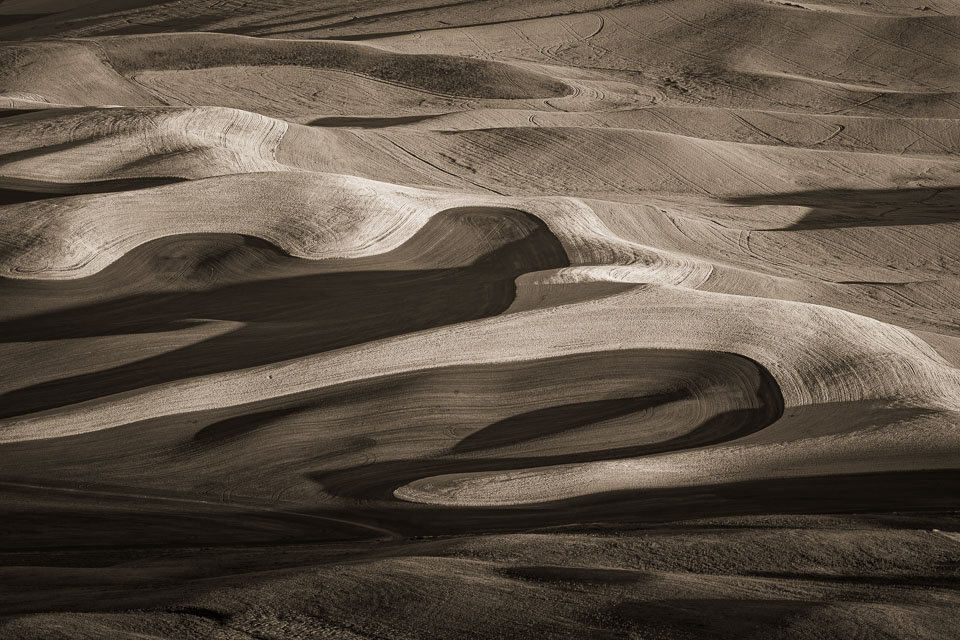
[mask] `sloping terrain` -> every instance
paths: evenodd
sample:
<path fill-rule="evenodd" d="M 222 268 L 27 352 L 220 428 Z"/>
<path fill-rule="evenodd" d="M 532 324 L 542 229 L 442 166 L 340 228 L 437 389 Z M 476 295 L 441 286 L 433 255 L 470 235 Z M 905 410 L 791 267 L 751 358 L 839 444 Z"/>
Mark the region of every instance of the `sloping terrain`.
<path fill-rule="evenodd" d="M 0 21 L 0 638 L 946 638 L 956 636 L 960 592 L 960 3 L 776 2 L 764 0 L 353 2 L 205 0 L 2 0 Z"/>

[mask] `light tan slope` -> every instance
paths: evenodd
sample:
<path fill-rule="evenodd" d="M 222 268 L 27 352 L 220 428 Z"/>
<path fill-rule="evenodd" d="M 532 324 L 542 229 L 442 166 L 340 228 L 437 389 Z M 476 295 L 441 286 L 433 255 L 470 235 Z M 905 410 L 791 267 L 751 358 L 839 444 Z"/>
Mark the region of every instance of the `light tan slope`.
<path fill-rule="evenodd" d="M 658 87 L 669 100 L 683 103 L 827 112 L 845 110 L 891 111 L 910 117 L 924 113 L 957 116 L 957 73 L 960 63 L 955 47 L 959 31 L 955 9 L 947 15 L 917 12 L 908 17 L 805 10 L 774 3 L 683 0 L 674 2 L 638 3 L 598 11 L 507 23 L 435 30 L 377 40 L 397 50 L 442 51 L 482 57 L 507 57 L 593 71 L 597 77 L 628 78 L 636 84 Z"/>
<path fill-rule="evenodd" d="M 12 92 L 0 96 L 0 115 L 7 117 L 12 117 L 36 110 L 69 107 L 69 105 L 51 102 L 42 96 L 28 93 Z"/>
<path fill-rule="evenodd" d="M 388 108 L 417 106 L 416 96 L 436 99 L 439 104 L 457 104 L 469 99 L 540 99 L 565 96 L 573 90 L 561 81 L 518 65 L 439 54 L 400 54 L 361 44 L 313 41 L 268 40 L 223 34 L 182 33 L 51 42 L 0 43 L 0 96 L 38 96 L 44 101 L 76 105 L 119 105 L 182 104 L 200 106 L 263 107 L 268 116 L 323 112 L 338 104 L 360 104 L 365 93 Z M 58 74 L 67 71 L 68 82 L 63 82 Z"/>
<path fill-rule="evenodd" d="M 367 45 L 333 42 L 262 39 L 222 34 L 183 33 L 158 35 L 105 38 L 97 40 L 113 66 L 122 74 L 129 76 L 145 70 L 180 70 L 217 67 L 294 65 L 307 68 L 328 69 L 362 75 L 386 82 L 415 88 L 430 93 L 480 98 L 540 98 L 559 97 L 569 93 L 569 88 L 552 78 L 503 63 L 479 60 L 442 54 L 400 54 Z"/>
<path fill-rule="evenodd" d="M 15 43 L 0 43 L 0 95 L 35 97 L 43 101 L 72 105 L 154 105 L 163 103 L 119 74 L 110 64 L 99 45 L 94 42 L 66 41 Z"/>
<path fill-rule="evenodd" d="M 73 108 L 12 100 L 8 103 L 15 108 L 31 107 L 0 119 L 0 133 L 5 141 L 0 146 L 0 189 L 54 193 L 80 193 L 110 191 L 171 181 L 250 172 L 309 170 L 367 176 L 396 183 L 458 185 L 463 181 L 413 159 L 403 164 L 349 130 L 307 127 L 245 111 L 221 107 L 95 107 Z"/>
<path fill-rule="evenodd" d="M 958 109 L 956 78 L 959 60 L 953 53 L 958 31 L 956 12 L 899 12 L 887 16 L 873 9 L 859 12 L 804 10 L 771 2 L 731 3 L 682 1 L 610 7 L 604 3 L 559 10 L 554 6 L 525 8 L 524 14 L 483 26 L 483 4 L 460 3 L 447 14 L 463 12 L 464 22 L 482 25 L 453 28 L 460 20 L 442 20 L 436 14 L 427 30 L 377 41 L 397 50 L 446 56 L 451 53 L 480 59 L 542 63 L 571 69 L 563 74 L 574 77 L 581 68 L 613 94 L 613 84 L 624 81 L 651 95 L 681 103 L 788 110 L 957 117 Z M 123 48 L 150 49 L 142 35 L 103 40 L 121 70 L 129 73 L 136 57 Z M 296 49 L 299 64 L 312 64 L 304 51 L 348 46 L 340 43 L 281 43 L 260 45 L 271 65 L 282 64 L 275 52 Z M 233 54 L 207 51 L 214 59 L 177 63 L 190 65 L 229 64 L 230 55 L 240 56 L 242 37 L 221 35 L 232 39 Z M 356 15 L 339 23 L 343 30 L 375 31 L 378 20 Z M 416 11 L 388 12 L 383 18 L 431 22 L 429 7 L 423 14 Z M 484 87 L 516 92 L 513 83 L 481 80 L 474 88 L 494 98 Z M 93 18 L 90 29 L 76 29 L 73 34 L 115 31 Z M 173 58 L 186 35 L 167 35 Z M 292 19 L 295 26 L 325 19 L 315 14 Z M 294 27 L 289 35 L 310 35 L 310 28 Z M 293 77 L 278 80 L 295 93 Z M 243 64 L 264 64 L 246 53 Z M 456 64 L 481 65 L 480 61 L 461 58 Z M 158 17 L 160 29 L 178 24 Z M 172 10 L 196 13 L 199 4 Z M 509 75 L 533 73 L 513 66 Z M 413 77 L 413 82 L 434 82 L 438 79 Z M 172 90 L 175 83 L 151 78 Z M 538 13 L 558 13 L 550 17 L 536 18 Z M 18 36 L 28 35 L 29 29 L 21 26 Z M 445 93 L 479 94 L 439 89 Z M 254 107 L 251 102 L 229 106 Z M 32 25 L 43 29 L 43 20 Z"/>
<path fill-rule="evenodd" d="M 165 71 L 144 70 L 133 75 L 138 84 L 171 105 L 220 105 L 242 109 L 293 121 L 312 122 L 320 116 L 340 115 L 357 116 L 431 113 L 468 108 L 479 101 L 461 97 L 430 94 L 411 88 L 341 71 L 300 67 L 293 64 L 268 66 L 242 66 Z"/>
<path fill-rule="evenodd" d="M 776 193 L 803 191 L 948 187 L 960 186 L 960 158 L 947 150 L 949 138 L 940 143 L 942 155 L 902 156 L 899 150 L 891 153 L 835 151 L 722 141 L 640 129 L 529 126 L 472 130 L 461 132 L 351 129 L 301 126 L 243 111 L 216 107 L 164 108 L 52 109 L 0 119 L 0 128 L 7 141 L 0 176 L 6 187 L 69 192 L 69 188 L 56 185 L 125 178 L 193 178 L 230 173 L 300 169 L 347 174 L 410 185 L 435 185 L 470 191 L 516 195 L 574 195 L 618 199 L 652 192 L 688 194 L 716 198 L 747 197 L 758 200 Z M 700 133 L 709 137 L 710 126 Z"/>
<path fill-rule="evenodd" d="M 840 194 L 796 194 L 797 202 L 827 203 L 837 211 L 795 206 L 768 206 L 766 226 L 784 230 L 756 230 L 758 222 L 738 216 L 758 214 L 753 208 L 712 202 L 659 199 L 659 206 L 559 198 L 515 198 L 403 187 L 351 177 L 326 174 L 277 172 L 232 176 L 135 191 L 10 204 L 0 210 L 5 230 L 1 263 L 7 278 L 74 279 L 94 274 L 138 245 L 173 233 L 243 233 L 267 239 L 292 255 L 313 259 L 381 254 L 400 245 L 439 211 L 477 205 L 529 211 L 545 221 L 564 246 L 574 265 L 597 265 L 598 281 L 681 285 L 720 292 L 821 303 L 918 328 L 929 328 L 949 334 L 958 331 L 952 310 L 958 303 L 955 284 L 960 274 L 960 258 L 951 239 L 950 211 L 937 209 L 938 196 L 931 190 L 917 190 L 913 200 L 897 196 L 898 213 L 887 215 L 881 191 L 877 205 L 867 206 L 858 191 L 846 210 Z M 584 284 L 582 289 L 548 287 L 537 292 L 558 291 L 563 297 L 586 298 L 609 285 Z M 835 224 L 851 215 L 850 228 L 817 228 L 821 215 Z M 204 202 L 205 217 L 194 216 L 195 202 Z"/>
<path fill-rule="evenodd" d="M 164 107 L 163 108 L 57 109 L 0 119 L 0 135 L 3 139 L 0 173 L 0 188 L 69 193 L 83 187 L 83 183 L 150 178 L 198 178 L 235 173 L 273 171 L 289 169 L 276 160 L 276 149 L 288 127 L 285 122 L 242 111 L 217 107 L 182 109 Z"/>
<path fill-rule="evenodd" d="M 386 170 L 394 181 L 418 180 L 418 184 L 450 185 L 460 190 L 484 191 L 509 195 L 570 195 L 622 200 L 630 196 L 672 193 L 714 198 L 761 197 L 765 194 L 819 190 L 864 190 L 934 188 L 960 186 L 960 158 L 948 151 L 920 155 L 902 155 L 899 147 L 888 153 L 796 148 L 779 145 L 732 142 L 640 129 L 565 127 L 535 127 L 483 128 L 464 131 L 347 128 L 294 128 L 280 148 L 286 162 L 307 169 L 327 170 L 330 160 L 310 140 L 316 135 L 337 133 L 345 146 L 380 164 L 393 166 Z M 359 162 L 340 171 L 370 176 Z M 884 143 L 896 148 L 893 137 Z"/>
<path fill-rule="evenodd" d="M 693 256 L 714 264 L 733 268 L 716 270 L 700 288 L 731 293 L 805 301 L 813 300 L 910 328 L 925 328 L 949 334 L 960 332 L 955 310 L 960 307 L 960 249 L 954 239 L 960 231 L 954 210 L 954 192 L 929 189 L 914 190 L 809 192 L 782 195 L 766 201 L 769 205 L 753 207 L 683 199 L 661 199 L 649 204 L 630 204 L 591 200 L 589 206 L 615 236 L 663 250 Z M 736 273 L 738 269 L 767 276 L 761 280 Z M 794 202 L 780 206 L 773 201 Z"/>
<path fill-rule="evenodd" d="M 371 140 L 381 137 L 385 154 L 397 146 L 426 163 L 459 177 L 464 181 L 506 194 L 549 195 L 559 193 L 599 198 L 649 192 L 684 193 L 716 198 L 819 189 L 854 189 L 960 185 L 960 157 L 920 158 L 868 153 L 833 152 L 725 142 L 638 130 L 524 127 L 448 133 L 413 133 L 396 130 L 356 134 Z"/>
<path fill-rule="evenodd" d="M 472 207 L 485 207 L 505 215 L 514 210 L 529 212 L 547 224 L 575 265 L 624 264 L 630 283 L 642 276 L 643 282 L 698 287 L 724 267 L 686 252 L 663 251 L 647 244 L 625 240 L 614 234 L 585 202 L 570 198 L 515 198 L 406 187 L 349 176 L 308 172 L 275 172 L 231 175 L 131 191 L 30 201 L 0 207 L 0 263 L 4 277 L 41 280 L 81 278 L 96 273 L 140 244 L 169 235 L 193 233 L 240 233 L 265 239 L 291 255 L 310 259 L 353 258 L 386 253 L 410 239 L 437 213 Z M 734 268 L 740 278 L 759 283 L 763 278 Z M 196 202 L 204 202 L 204 216 L 195 216 Z"/>
<path fill-rule="evenodd" d="M 515 109 L 468 109 L 405 122 L 399 118 L 396 127 L 433 131 L 464 131 L 476 129 L 530 127 L 567 128 L 571 127 L 634 129 L 672 133 L 690 137 L 777 146 L 917 155 L 955 155 L 960 153 L 960 121 L 952 119 L 873 117 L 857 117 L 838 114 L 828 115 L 690 106 L 654 107 L 591 111 L 562 112 Z M 365 127 L 364 118 L 357 118 L 356 127 Z M 347 118 L 341 126 L 351 126 Z"/>
<path fill-rule="evenodd" d="M 279 246 L 292 255 L 315 259 L 358 256 L 387 251 L 406 240 L 429 219 L 429 214 L 443 207 L 437 196 L 418 190 L 346 176 L 311 173 L 277 172 L 257 174 L 239 174 L 133 191 L 42 200 L 0 208 L 5 277 L 34 278 L 77 278 L 96 272 L 143 242 L 174 234 L 197 233 L 239 233 L 261 237 Z M 203 202 L 203 216 L 197 216 L 197 202 Z"/>
<path fill-rule="evenodd" d="M 441 208 L 485 204 L 530 210 L 548 221 L 568 247 L 590 245 L 585 251 L 572 252 L 575 264 L 645 264 L 642 276 L 628 270 L 627 280 L 692 286 L 717 291 L 822 303 L 910 326 L 954 334 L 960 260 L 950 234 L 955 224 L 955 189 L 820 189 L 783 194 L 749 193 L 756 183 L 741 171 L 723 183 L 724 188 L 747 194 L 719 204 L 710 200 L 654 197 L 659 206 L 594 202 L 605 223 L 593 224 L 594 212 L 562 200 L 542 205 L 527 199 L 502 199 L 483 188 L 468 159 L 485 172 L 519 183 L 511 173 L 497 169 L 514 167 L 529 141 L 551 156 L 522 166 L 544 179 L 575 174 L 578 180 L 564 179 L 564 188 L 610 185 L 609 176 L 635 189 L 650 181 L 682 177 L 686 181 L 669 187 L 694 191 L 702 187 L 688 179 L 693 175 L 672 157 L 683 152 L 711 180 L 719 166 L 730 173 L 749 156 L 758 176 L 776 153 L 779 163 L 810 167 L 828 185 L 854 184 L 870 166 L 904 167 L 903 159 L 875 154 L 840 154 L 699 141 L 688 137 L 632 131 L 524 128 L 473 132 L 468 150 L 454 163 L 443 144 L 466 135 L 389 133 L 308 128 L 228 109 L 159 107 L 46 111 L 1 119 L 0 127 L 10 134 L 14 149 L 2 171 L 6 186 L 56 192 L 110 188 L 77 181 L 164 179 L 268 169 L 312 169 L 369 175 L 407 184 L 429 183 L 456 188 L 458 193 L 413 190 L 360 180 L 270 176 L 232 179 L 220 194 L 212 183 L 186 184 L 154 191 L 10 204 L 1 212 L 8 225 L 2 261 L 11 278 L 74 278 L 93 273 L 135 246 L 168 233 L 222 232 L 251 234 L 269 239 L 296 255 L 310 258 L 359 255 L 353 248 L 305 246 L 306 238 L 276 231 L 288 220 L 295 227 L 323 228 L 325 212 L 340 209 L 356 220 L 364 219 L 365 190 L 405 193 L 407 205 L 391 211 L 392 204 L 374 206 L 383 222 L 400 230 L 369 251 L 382 252 L 402 241 Z M 595 158 L 592 168 L 607 162 L 609 173 L 574 171 L 585 151 L 618 143 L 622 152 Z M 637 151 L 623 141 L 652 136 L 643 156 L 662 176 L 636 172 L 637 159 L 623 166 L 622 159 Z M 944 163 L 914 157 L 921 183 L 943 184 Z M 815 158 L 843 159 L 850 169 L 842 177 L 817 165 Z M 315 201 L 316 188 L 338 191 L 336 204 L 301 205 Z M 189 214 L 198 199 L 217 212 L 204 221 Z M 508 154 L 504 160 L 483 161 L 493 143 Z M 278 219 L 258 221 L 261 203 L 268 203 Z M 376 223 L 357 247 L 372 243 L 380 227 Z M 531 180 L 521 186 L 528 194 L 546 191 Z M 707 147 L 715 153 L 707 163 L 694 155 Z M 793 184 L 813 180 L 810 174 L 790 176 Z M 871 170 L 871 179 L 882 184 L 884 173 Z M 632 247 L 615 239 L 617 234 L 633 239 Z M 462 190 L 488 193 L 469 199 Z M 665 171 L 661 162 L 674 162 L 673 173 Z M 891 169 L 887 182 L 901 180 Z"/>
<path fill-rule="evenodd" d="M 0 237 L 2 273 L 7 278 L 48 279 L 76 279 L 97 272 L 140 244 L 169 235 L 192 233 L 240 233 L 263 238 L 294 256 L 313 259 L 349 258 L 386 253 L 410 239 L 438 212 L 485 205 L 505 212 L 518 209 L 535 214 L 547 224 L 577 265 L 611 262 L 642 264 L 650 282 L 695 286 L 711 274 L 712 266 L 696 259 L 621 240 L 609 231 L 588 206 L 571 198 L 526 199 L 411 188 L 349 176 L 304 172 L 274 172 L 232 175 L 125 192 L 74 196 L 13 204 L 0 208 Z M 197 202 L 204 202 L 204 216 L 195 215 Z"/>

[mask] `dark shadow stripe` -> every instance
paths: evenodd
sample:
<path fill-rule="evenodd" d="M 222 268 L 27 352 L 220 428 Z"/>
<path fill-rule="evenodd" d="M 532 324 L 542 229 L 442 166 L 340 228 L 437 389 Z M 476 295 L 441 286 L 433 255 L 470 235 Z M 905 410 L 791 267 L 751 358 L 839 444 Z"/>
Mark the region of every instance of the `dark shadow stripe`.
<path fill-rule="evenodd" d="M 434 119 L 447 114 L 438 114 L 415 115 L 392 117 L 328 117 L 316 119 L 308 123 L 308 126 L 354 128 L 375 128 L 414 123 Z"/>
<path fill-rule="evenodd" d="M 52 340 L 115 335 L 131 335 L 179 330 L 209 319 L 243 324 L 235 330 L 158 355 L 103 370 L 32 385 L 0 396 L 0 416 L 6 418 L 178 379 L 253 367 L 408 333 L 492 316 L 504 312 L 515 299 L 515 279 L 523 273 L 567 266 L 569 262 L 560 242 L 537 217 L 509 209 L 465 208 L 438 214 L 400 248 L 370 258 L 316 261 L 289 257 L 264 240 L 212 234 L 172 236 L 144 244 L 93 276 L 73 281 L 0 281 L 0 309 L 7 300 L 25 308 L 31 288 L 35 298 L 77 296 L 70 307 L 0 322 L 0 342 Z M 84 303 L 84 299 L 103 300 L 113 291 L 137 291 L 105 302 Z M 483 236 L 490 247 L 468 246 Z M 216 279 L 222 270 L 225 283 Z"/>
<path fill-rule="evenodd" d="M 960 221 L 960 187 L 863 190 L 855 189 L 833 189 L 774 194 L 758 194 L 726 199 L 722 202 L 729 205 L 754 207 L 793 206 L 810 208 L 803 218 L 785 227 L 760 229 L 755 231 L 797 231 L 862 227 L 906 226 L 951 223 Z"/>
<path fill-rule="evenodd" d="M 26 203 L 76 195 L 87 195 L 125 192 L 182 182 L 186 179 L 169 177 L 170 178 L 150 178 L 120 179 L 71 184 L 47 183 L 36 183 L 37 191 L 31 191 L 16 189 L 0 188 L 0 206 Z"/>

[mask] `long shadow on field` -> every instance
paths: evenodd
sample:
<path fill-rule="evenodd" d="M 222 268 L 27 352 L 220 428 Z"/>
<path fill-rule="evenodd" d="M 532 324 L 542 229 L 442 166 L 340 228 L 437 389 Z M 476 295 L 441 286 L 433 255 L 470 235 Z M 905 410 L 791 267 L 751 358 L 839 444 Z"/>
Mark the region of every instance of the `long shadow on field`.
<path fill-rule="evenodd" d="M 352 526 L 348 522 L 375 524 L 406 538 L 458 535 L 563 530 L 607 531 L 607 527 L 640 527 L 655 523 L 782 514 L 880 514 L 896 512 L 900 527 L 905 514 L 921 514 L 924 525 L 949 527 L 960 500 L 953 488 L 960 479 L 959 470 L 892 472 L 770 479 L 696 487 L 603 493 L 576 499 L 507 508 L 455 508 L 397 502 L 346 508 L 319 508 L 308 513 L 344 521 L 323 523 L 296 514 L 263 512 L 258 514 L 232 508 L 230 504 L 172 509 L 163 501 L 101 497 L 92 502 L 72 497 L 68 505 L 53 490 L 13 490 L 1 486 L 0 516 L 19 525 L 8 530 L 0 545 L 0 551 L 53 550 L 100 548 L 112 554 L 129 548 L 222 547 L 374 538 L 377 534 Z M 724 526 L 708 523 L 700 526 L 710 529 Z M 784 579 L 806 579 L 786 573 Z"/>
<path fill-rule="evenodd" d="M 746 409 L 723 412 L 706 420 L 690 432 L 661 442 L 624 447 L 591 449 L 587 442 L 583 451 L 549 456 L 470 459 L 459 457 L 450 457 L 427 460 L 396 460 L 366 464 L 340 470 L 315 472 L 309 476 L 332 495 L 363 500 L 391 500 L 396 489 L 418 479 L 448 474 L 489 472 L 638 457 L 718 444 L 747 436 L 768 426 L 782 415 L 782 399 L 778 404 L 775 400 L 755 409 Z M 653 407 L 658 403 L 648 398 L 633 399 L 638 406 Z M 779 395 L 779 388 L 766 386 L 760 393 L 768 396 Z"/>
<path fill-rule="evenodd" d="M 794 206 L 809 207 L 810 211 L 800 220 L 789 226 L 768 230 L 810 230 L 840 228 L 921 225 L 960 222 L 960 188 L 910 188 L 889 190 L 816 190 L 779 194 L 760 194 L 728 199 L 724 203 L 739 206 Z"/>
<path fill-rule="evenodd" d="M 0 118 L 12 117 L 34 113 L 42 110 L 40 109 L 31 109 L 9 108 L 0 108 Z"/>
<path fill-rule="evenodd" d="M 66 309 L 0 323 L 2 342 L 33 341 L 164 332 L 212 321 L 238 322 L 238 328 L 207 340 L 114 368 L 33 385 L 0 396 L 0 418 L 61 406 L 167 381 L 261 365 L 407 333 L 495 315 L 504 311 L 515 297 L 514 279 L 523 273 L 569 265 L 561 244 L 537 218 L 516 211 L 468 209 L 438 215 L 400 249 L 367 260 L 313 261 L 289 258 L 264 241 L 248 239 L 243 251 L 256 254 L 252 260 L 268 264 L 269 279 L 242 263 L 234 283 L 198 290 L 170 290 L 123 296 L 102 303 L 82 304 L 84 298 L 96 297 L 126 280 L 126 290 L 138 290 L 128 278 L 143 278 L 149 291 L 149 270 L 161 267 L 175 273 L 222 269 L 230 257 L 214 256 L 208 260 L 174 254 L 175 244 L 185 242 L 176 236 L 142 246 L 94 277 L 73 281 L 35 284 L 36 294 L 68 297 L 74 292 L 79 303 Z M 0 300 L 5 286 L 11 287 L 13 300 L 25 300 L 22 282 L 0 283 Z M 171 283 L 176 285 L 189 278 L 183 274 Z M 156 256 L 170 250 L 163 261 Z"/>
<path fill-rule="evenodd" d="M 336 128 L 340 127 L 349 128 L 376 128 L 415 123 L 437 118 L 444 114 L 422 114 L 415 115 L 388 117 L 379 117 L 343 116 L 319 118 L 309 122 L 309 126 Z"/>
<path fill-rule="evenodd" d="M 308 17 L 274 21 L 264 24 L 258 24 L 223 30 L 227 32 L 243 35 L 259 35 L 265 27 L 271 29 L 274 34 L 282 34 L 286 35 L 294 33 L 337 29 L 341 27 L 352 27 L 370 24 L 378 24 L 410 14 L 426 13 L 466 5 L 474 4 L 475 0 L 459 0 L 452 3 L 388 11 L 371 15 L 358 16 L 343 12 L 311 13 Z M 338 21 L 328 22 L 323 21 L 338 17 L 344 18 Z"/>
<path fill-rule="evenodd" d="M 0 188 L 0 206 L 46 200 L 80 194 L 96 194 L 129 191 L 182 182 L 184 178 L 131 178 L 72 184 L 56 183 L 33 183 L 38 191 L 29 191 L 17 189 Z M 56 191 L 63 188 L 67 191 Z"/>
<path fill-rule="evenodd" d="M 617 620 L 627 628 L 635 628 L 654 637 L 708 637 L 720 640 L 727 639 L 774 637 L 788 626 L 792 619 L 806 617 L 819 608 L 829 606 L 827 601 L 752 599 L 725 598 L 721 599 L 670 599 L 650 601 L 624 601 L 609 609 L 604 615 Z M 689 635 L 693 629 L 696 635 Z"/>
<path fill-rule="evenodd" d="M 6 27 L 24 23 L 54 15 L 54 13 L 49 13 L 45 14 L 3 14 L 0 18 L 0 27 Z"/>
<path fill-rule="evenodd" d="M 677 391 L 672 393 L 567 404 L 555 406 L 519 414 L 499 421 L 461 440 L 453 449 L 453 453 L 466 453 L 512 445 L 557 434 L 591 424 L 624 416 L 652 408 L 665 403 L 689 397 L 689 391 Z"/>

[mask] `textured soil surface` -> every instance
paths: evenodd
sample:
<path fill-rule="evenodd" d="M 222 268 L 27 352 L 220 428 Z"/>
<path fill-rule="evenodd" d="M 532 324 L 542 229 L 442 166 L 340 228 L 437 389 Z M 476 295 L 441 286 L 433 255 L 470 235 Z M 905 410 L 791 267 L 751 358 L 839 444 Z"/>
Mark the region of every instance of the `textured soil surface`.
<path fill-rule="evenodd" d="M 464 0 L 455 2 L 264 0 L 0 0 L 0 638 L 387 638 L 823 638 L 953 638 L 960 625 L 960 6 L 955 0 L 777 2 L 770 0 Z"/>

